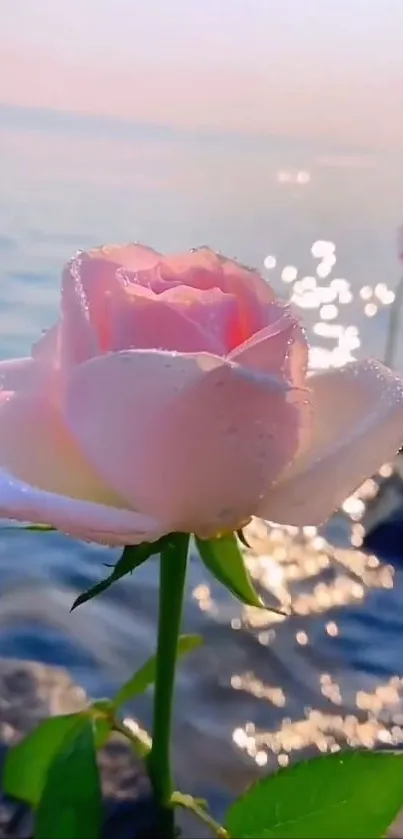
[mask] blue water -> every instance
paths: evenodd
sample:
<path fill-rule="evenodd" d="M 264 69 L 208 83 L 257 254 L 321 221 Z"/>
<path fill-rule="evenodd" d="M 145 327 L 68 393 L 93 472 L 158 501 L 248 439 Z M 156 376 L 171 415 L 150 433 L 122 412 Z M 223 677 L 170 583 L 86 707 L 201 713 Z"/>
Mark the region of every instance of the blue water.
<path fill-rule="evenodd" d="M 390 307 L 380 304 L 374 317 L 366 315 L 360 288 L 384 283 L 393 291 L 400 276 L 395 253 L 395 229 L 402 219 L 403 158 L 363 148 L 354 150 L 315 141 L 197 133 L 90 117 L 58 116 L 50 111 L 0 107 L 0 357 L 29 353 L 30 344 L 57 316 L 60 268 L 76 249 L 114 241 L 141 240 L 165 251 L 207 243 L 262 269 L 265 257 L 274 255 L 277 267 L 264 271 L 281 294 L 289 293 L 290 286 L 281 282 L 282 267 L 295 264 L 301 277 L 314 275 L 317 264 L 310 249 L 317 239 L 335 243 L 337 260 L 330 277 L 347 279 L 352 299 L 339 306 L 337 324 L 355 326 L 362 342 L 355 354 L 383 354 Z M 186 629 L 205 633 L 207 643 L 181 670 L 178 688 L 177 725 L 188 747 L 176 746 L 177 771 L 189 789 L 216 784 L 224 797 L 238 789 L 258 771 L 255 752 L 266 754 L 267 766 L 275 763 L 270 735 L 293 721 L 306 721 L 312 708 L 337 717 L 354 714 L 363 701 L 360 691 L 376 698 L 374 713 L 388 725 L 399 724 L 400 700 L 379 703 L 375 689 L 402 675 L 402 574 L 397 557 L 393 583 L 369 587 L 347 553 L 342 562 L 332 556 L 325 569 L 316 564 L 300 581 L 286 584 L 295 596 L 312 593 L 313 601 L 295 618 L 262 629 L 226 593 L 207 580 L 198 561 L 192 561 L 185 615 Z M 0 654 L 65 665 L 92 695 L 106 695 L 153 651 L 157 600 L 157 569 L 154 560 L 91 604 L 70 615 L 69 608 L 77 594 L 104 575 L 103 562 L 113 560 L 115 553 L 104 548 L 82 545 L 57 534 L 31 534 L 4 528 L 0 533 Z M 329 541 L 348 548 L 352 523 L 336 518 L 327 530 Z M 314 343 L 326 345 L 313 331 L 321 319 L 316 308 L 303 311 Z M 150 720 L 150 696 L 137 702 L 135 712 L 145 724 Z M 323 689 L 327 676 L 339 685 L 341 696 Z M 340 581 L 341 601 L 322 593 Z M 260 744 L 246 754 L 242 731 Z M 283 756 L 300 747 L 282 741 L 277 750 Z M 398 342 L 395 364 L 403 370 L 403 349 Z M 207 607 L 202 586 L 211 585 L 211 602 Z M 344 578 L 359 587 L 345 595 Z M 312 722 L 311 740 L 321 740 Z"/>

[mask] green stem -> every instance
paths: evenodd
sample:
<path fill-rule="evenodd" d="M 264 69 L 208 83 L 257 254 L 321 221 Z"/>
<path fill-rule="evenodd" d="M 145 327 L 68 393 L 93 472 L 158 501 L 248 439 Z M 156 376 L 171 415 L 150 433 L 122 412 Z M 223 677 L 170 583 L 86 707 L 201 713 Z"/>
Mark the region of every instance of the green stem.
<path fill-rule="evenodd" d="M 170 749 L 173 699 L 178 641 L 181 623 L 189 541 L 189 534 L 173 534 L 161 552 L 160 571 L 159 613 L 153 717 L 152 746 L 147 762 L 149 774 L 159 812 L 159 839 L 174 839 L 174 818 L 171 800 L 173 789 L 170 755 Z"/>
<path fill-rule="evenodd" d="M 112 718 L 112 726 L 113 730 L 125 736 L 131 743 L 134 751 L 138 757 L 145 759 L 150 752 L 151 748 L 151 740 L 147 732 L 143 732 L 139 735 L 133 733 L 128 725 L 114 717 Z"/>
<path fill-rule="evenodd" d="M 211 833 L 219 839 L 229 839 L 229 835 L 225 828 L 221 825 L 212 817 L 201 803 L 196 799 L 189 795 L 186 795 L 179 792 L 174 792 L 172 798 L 172 803 L 177 806 L 181 807 L 190 811 L 210 829 Z"/>

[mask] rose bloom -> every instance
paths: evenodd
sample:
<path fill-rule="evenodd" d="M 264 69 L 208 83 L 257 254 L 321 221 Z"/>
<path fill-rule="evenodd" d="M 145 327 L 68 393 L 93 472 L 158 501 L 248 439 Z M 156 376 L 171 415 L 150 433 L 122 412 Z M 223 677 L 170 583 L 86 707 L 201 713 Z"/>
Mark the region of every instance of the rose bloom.
<path fill-rule="evenodd" d="M 106 247 L 79 253 L 66 265 L 62 280 L 60 320 L 34 345 L 31 357 L 0 362 L 0 517 L 44 523 L 82 539 L 117 545 L 153 541 L 171 531 L 193 532 L 205 538 L 241 527 L 252 515 L 291 525 L 319 524 L 326 519 L 361 482 L 395 454 L 403 440 L 403 380 L 376 361 L 355 362 L 338 369 L 307 376 L 308 349 L 305 334 L 289 306 L 277 300 L 269 285 L 255 272 L 204 247 L 187 253 L 165 256 L 140 245 Z"/>

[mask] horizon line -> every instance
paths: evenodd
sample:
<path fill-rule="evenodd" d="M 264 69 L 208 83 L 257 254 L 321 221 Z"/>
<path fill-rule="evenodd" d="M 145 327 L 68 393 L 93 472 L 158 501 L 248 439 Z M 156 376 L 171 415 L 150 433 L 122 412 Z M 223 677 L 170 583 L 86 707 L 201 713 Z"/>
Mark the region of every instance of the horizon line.
<path fill-rule="evenodd" d="M 27 105 L 0 100 L 0 120 L 10 118 L 13 123 L 12 127 L 23 130 L 69 129 L 73 132 L 80 128 L 90 130 L 96 128 L 105 130 L 105 135 L 113 133 L 116 139 L 127 140 L 133 133 L 152 132 L 156 135 L 153 139 L 171 140 L 184 140 L 221 143 L 230 140 L 245 145 L 266 144 L 272 142 L 286 143 L 290 146 L 302 145 L 305 151 L 319 150 L 328 152 L 331 148 L 338 154 L 343 153 L 366 156 L 373 155 L 377 150 L 369 146 L 365 146 L 306 135 L 297 136 L 293 133 L 259 130 L 254 132 L 235 129 L 202 125 L 196 126 L 177 125 L 160 120 L 137 120 L 114 114 L 57 108 L 40 105 Z M 41 120 L 47 120 L 47 125 L 41 124 Z M 0 131 L 4 127 L 0 124 Z"/>

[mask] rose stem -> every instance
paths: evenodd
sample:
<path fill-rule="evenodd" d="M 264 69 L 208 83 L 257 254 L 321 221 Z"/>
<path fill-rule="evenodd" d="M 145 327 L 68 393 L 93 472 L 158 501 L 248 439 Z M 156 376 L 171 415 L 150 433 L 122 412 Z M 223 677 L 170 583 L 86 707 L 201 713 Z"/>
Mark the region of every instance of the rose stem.
<path fill-rule="evenodd" d="M 161 552 L 160 567 L 159 610 L 155 684 L 153 714 L 152 747 L 147 760 L 149 775 L 158 808 L 159 836 L 163 839 L 174 839 L 175 834 L 173 806 L 171 800 L 173 785 L 170 756 L 170 749 L 173 699 L 178 641 L 180 630 L 185 586 L 189 538 L 188 534 L 175 533 Z"/>

